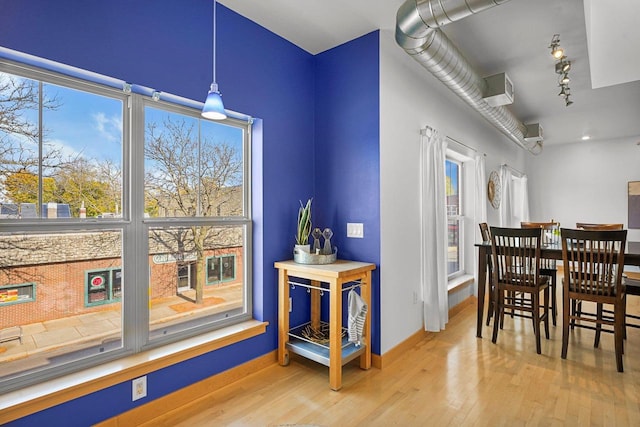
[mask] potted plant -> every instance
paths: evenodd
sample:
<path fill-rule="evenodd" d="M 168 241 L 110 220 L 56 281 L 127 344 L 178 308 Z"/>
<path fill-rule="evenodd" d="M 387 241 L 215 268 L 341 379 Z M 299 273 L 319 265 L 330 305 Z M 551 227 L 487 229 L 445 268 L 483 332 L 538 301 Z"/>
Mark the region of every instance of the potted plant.
<path fill-rule="evenodd" d="M 308 200 L 304 206 L 300 200 L 300 205 L 298 215 L 297 227 L 296 242 L 296 248 L 310 252 L 309 237 L 311 230 L 312 225 L 311 218 L 311 209 L 312 199 L 308 199 Z"/>

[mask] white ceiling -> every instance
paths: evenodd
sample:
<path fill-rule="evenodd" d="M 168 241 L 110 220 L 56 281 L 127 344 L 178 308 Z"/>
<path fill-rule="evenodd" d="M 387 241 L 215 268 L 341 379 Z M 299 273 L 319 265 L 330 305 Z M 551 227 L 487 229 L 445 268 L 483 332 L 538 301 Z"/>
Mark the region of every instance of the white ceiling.
<path fill-rule="evenodd" d="M 608 141 L 620 138 L 640 138 L 640 25 L 640 0 L 513 0 L 446 26 L 443 30 L 480 74 L 487 76 L 506 71 L 515 85 L 515 102 L 509 108 L 522 123 L 540 123 L 544 130 L 545 145 L 576 142 L 586 133 L 594 140 Z M 222 4 L 313 54 L 319 53 L 377 29 L 394 30 L 397 10 L 405 0 L 271 0 L 267 1 L 221 0 Z M 561 44 L 572 64 L 570 87 L 574 104 L 567 108 L 559 95 L 553 59 L 548 48 L 553 34 L 560 34 Z"/>

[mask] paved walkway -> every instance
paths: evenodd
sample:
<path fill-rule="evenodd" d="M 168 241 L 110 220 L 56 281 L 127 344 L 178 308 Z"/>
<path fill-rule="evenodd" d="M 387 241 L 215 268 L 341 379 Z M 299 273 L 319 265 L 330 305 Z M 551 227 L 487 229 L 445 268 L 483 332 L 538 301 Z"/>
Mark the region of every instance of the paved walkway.
<path fill-rule="evenodd" d="M 119 304 L 111 310 L 105 306 L 105 310 L 36 323 L 22 325 L 22 344 L 18 339 L 0 343 L 0 363 L 12 361 L 13 371 L 30 369 L 39 365 L 50 364 L 52 359 L 62 357 L 66 354 L 102 344 L 106 347 L 120 345 L 121 323 L 121 313 Z M 183 304 L 189 304 L 188 300 L 178 296 L 153 300 L 150 315 L 150 324 L 152 329 L 156 329 L 176 323 L 186 316 L 207 315 L 225 310 L 241 303 L 242 285 L 231 285 L 218 288 L 205 293 L 205 304 L 202 308 L 182 310 Z M 206 304 L 206 299 L 214 296 L 218 299 L 216 304 Z"/>

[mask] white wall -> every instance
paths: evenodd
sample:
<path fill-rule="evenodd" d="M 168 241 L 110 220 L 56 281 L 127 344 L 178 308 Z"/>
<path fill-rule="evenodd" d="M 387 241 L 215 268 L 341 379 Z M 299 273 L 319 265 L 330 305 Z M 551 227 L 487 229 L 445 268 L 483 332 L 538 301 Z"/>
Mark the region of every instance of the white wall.
<path fill-rule="evenodd" d="M 397 46 L 392 31 L 380 31 L 380 85 L 381 122 L 380 126 L 381 252 L 380 284 L 381 288 L 381 349 L 382 355 L 423 328 L 421 302 L 414 303 L 414 293 L 420 296 L 420 238 L 419 189 L 420 129 L 427 125 L 456 140 L 473 147 L 486 155 L 486 171 L 497 170 L 503 162 L 523 171 L 525 155 L 530 156 L 504 136 Z M 498 224 L 498 213 L 488 205 L 488 223 Z M 478 255 L 471 248 L 473 260 Z"/>
<path fill-rule="evenodd" d="M 569 228 L 575 227 L 575 222 L 610 223 L 628 223 L 627 182 L 632 181 L 640 181 L 640 146 L 636 145 L 640 137 L 611 141 L 583 142 L 553 146 L 545 146 L 543 153 L 526 159 L 526 171 L 528 176 L 530 216 L 532 221 L 544 221 L 552 218 L 560 222 L 562 226 Z M 628 241 L 640 241 L 640 230 L 628 230 Z"/>

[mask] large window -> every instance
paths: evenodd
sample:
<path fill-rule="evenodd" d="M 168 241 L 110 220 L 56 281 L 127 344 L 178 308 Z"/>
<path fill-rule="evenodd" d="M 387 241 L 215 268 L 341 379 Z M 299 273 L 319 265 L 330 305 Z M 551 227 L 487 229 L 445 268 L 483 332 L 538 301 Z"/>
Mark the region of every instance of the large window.
<path fill-rule="evenodd" d="M 461 177 L 462 165 L 460 162 L 451 159 L 447 159 L 445 164 L 446 182 L 446 201 L 448 225 L 448 240 L 447 257 L 448 275 L 450 279 L 463 273 L 463 248 L 461 236 L 463 236 L 462 198 L 462 175 Z"/>
<path fill-rule="evenodd" d="M 250 156 L 250 123 L 233 119 L 215 123 L 201 118 L 199 110 L 137 94 L 0 60 L 0 251 L 0 329 L 22 326 L 23 339 L 2 343 L 0 354 L 0 387 L 6 391 L 247 319 L 251 317 L 250 269 L 251 261 Z"/>

